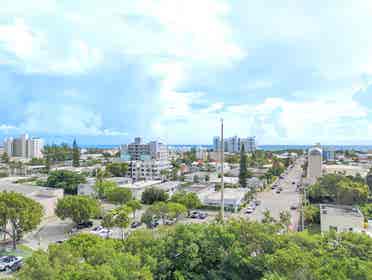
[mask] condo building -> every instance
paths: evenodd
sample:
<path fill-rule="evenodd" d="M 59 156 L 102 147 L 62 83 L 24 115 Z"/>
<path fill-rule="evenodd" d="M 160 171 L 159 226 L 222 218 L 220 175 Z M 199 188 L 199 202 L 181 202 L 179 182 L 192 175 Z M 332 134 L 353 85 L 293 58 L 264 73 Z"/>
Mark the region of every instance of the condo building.
<path fill-rule="evenodd" d="M 223 146 L 224 148 L 224 152 L 233 153 L 238 153 L 240 152 L 242 147 L 244 146 L 244 150 L 247 152 L 254 152 L 256 149 L 256 141 L 255 137 L 240 138 L 236 136 L 225 139 L 224 140 Z M 221 149 L 221 142 L 220 137 L 216 136 L 213 139 L 213 150 L 216 151 L 220 151 Z"/>
<path fill-rule="evenodd" d="M 11 157 L 32 158 L 42 158 L 43 156 L 42 152 L 44 144 L 42 139 L 38 138 L 29 138 L 28 134 L 24 134 L 17 138 L 8 138 L 4 140 L 4 151 Z"/>

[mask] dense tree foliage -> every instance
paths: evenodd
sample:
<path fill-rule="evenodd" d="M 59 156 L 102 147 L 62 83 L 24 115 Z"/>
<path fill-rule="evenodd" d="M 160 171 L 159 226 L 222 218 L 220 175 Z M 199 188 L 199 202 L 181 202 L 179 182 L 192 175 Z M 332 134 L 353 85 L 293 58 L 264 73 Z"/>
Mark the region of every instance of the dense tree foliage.
<path fill-rule="evenodd" d="M 106 167 L 106 171 L 110 173 L 112 176 L 117 177 L 125 177 L 128 171 L 128 164 L 126 163 L 108 163 Z"/>
<path fill-rule="evenodd" d="M 62 162 L 63 161 L 72 160 L 72 148 L 67 144 L 64 143 L 60 145 L 45 145 L 43 149 L 44 158 L 48 158 L 50 161 L 50 163 Z"/>
<path fill-rule="evenodd" d="M 103 199 L 107 198 L 108 193 L 109 193 L 113 190 L 119 188 L 118 184 L 117 183 L 113 181 L 103 180 L 97 180 L 94 186 L 93 187 L 97 194 L 98 198 Z"/>
<path fill-rule="evenodd" d="M 120 207 L 112 210 L 105 215 L 103 219 L 102 225 L 107 228 L 117 227 L 122 229 L 122 239 L 124 239 L 124 229 L 129 226 L 130 220 L 129 214 L 133 211 L 132 210 L 131 208 L 125 205 L 124 205 Z"/>
<path fill-rule="evenodd" d="M 13 243 L 13 248 L 16 249 L 16 242 L 22 238 L 25 233 L 30 231 L 36 228 L 40 224 L 43 214 L 43 209 L 41 205 L 33 200 L 28 198 L 21 194 L 13 192 L 0 192 L 0 231 L 6 239 L 8 237 L 12 239 Z"/>
<path fill-rule="evenodd" d="M 79 167 L 80 165 L 80 150 L 77 144 L 76 140 L 75 138 L 73 142 L 72 155 L 72 163 L 74 167 Z"/>
<path fill-rule="evenodd" d="M 174 202 L 179 203 L 183 205 L 187 208 L 188 214 L 189 216 L 191 210 L 199 208 L 203 205 L 202 204 L 199 198 L 196 193 L 182 191 L 178 191 L 171 197 L 171 201 Z"/>
<path fill-rule="evenodd" d="M 90 219 L 99 215 L 100 211 L 100 207 L 98 201 L 94 199 L 87 196 L 66 196 L 63 198 L 58 200 L 57 206 L 55 211 L 57 216 L 63 220 L 64 219 L 69 218 L 75 222 L 76 224 L 89 221 Z"/>
<path fill-rule="evenodd" d="M 311 279 L 315 280 L 352 279 L 364 280 L 371 279 L 372 271 L 372 239 L 362 234 L 348 233 L 340 234 L 310 235 L 306 233 L 279 234 L 277 225 L 253 223 L 242 221 L 231 221 L 224 224 L 204 224 L 180 225 L 173 227 L 165 227 L 153 232 L 148 230 L 134 232 L 124 241 L 105 239 L 90 235 L 78 235 L 61 245 L 52 245 L 47 252 L 37 252 L 27 261 L 19 276 L 20 280 L 53 279 L 59 280 L 86 279 L 198 279 L 203 280 L 212 279 L 223 280 L 248 279 L 252 280 L 261 279 Z"/>
<path fill-rule="evenodd" d="M 372 197 L 372 168 L 371 168 L 368 173 L 366 177 L 366 182 L 368 186 L 369 190 L 369 193 Z"/>
<path fill-rule="evenodd" d="M 132 194 L 131 190 L 127 188 L 117 187 L 115 188 L 113 188 L 108 191 L 106 191 L 106 199 L 110 202 L 117 204 L 124 204 L 131 200 L 132 198 Z"/>
<path fill-rule="evenodd" d="M 141 202 L 145 204 L 152 204 L 155 202 L 163 201 L 167 201 L 169 197 L 168 193 L 165 191 L 161 189 L 154 187 L 152 187 L 147 189 L 142 193 Z"/>
<path fill-rule="evenodd" d="M 165 202 L 161 201 L 156 203 L 152 205 L 148 208 L 147 209 L 142 217 L 142 222 L 144 222 L 149 228 L 151 224 L 155 219 L 161 219 L 164 225 L 167 220 L 178 220 L 181 216 L 186 214 L 187 213 L 187 209 L 183 204 L 172 202 Z"/>
<path fill-rule="evenodd" d="M 242 145 L 240 155 L 240 162 L 239 179 L 239 183 L 242 188 L 246 188 L 247 186 L 247 180 L 248 176 L 247 169 L 247 154 L 246 154 L 244 145 Z"/>
<path fill-rule="evenodd" d="M 127 205 L 131 210 L 131 211 L 133 214 L 133 219 L 137 218 L 136 217 L 136 211 L 142 209 L 142 206 L 140 201 L 135 199 L 129 201 L 126 203 L 126 207 Z"/>
<path fill-rule="evenodd" d="M 58 171 L 53 171 L 49 173 L 45 186 L 47 187 L 54 188 L 60 188 L 64 189 L 65 193 L 68 194 L 77 194 L 77 188 L 79 184 L 87 182 L 86 181 L 86 177 L 82 174 L 76 172 L 65 170 L 56 170 Z"/>
<path fill-rule="evenodd" d="M 348 177 L 338 174 L 327 174 L 318 179 L 318 181 L 313 185 L 309 187 L 308 192 L 308 196 L 310 201 L 314 203 L 331 202 L 339 204 L 348 204 L 346 205 L 360 204 L 366 202 L 368 198 L 368 186 L 364 183 L 359 182 L 358 179 Z"/>

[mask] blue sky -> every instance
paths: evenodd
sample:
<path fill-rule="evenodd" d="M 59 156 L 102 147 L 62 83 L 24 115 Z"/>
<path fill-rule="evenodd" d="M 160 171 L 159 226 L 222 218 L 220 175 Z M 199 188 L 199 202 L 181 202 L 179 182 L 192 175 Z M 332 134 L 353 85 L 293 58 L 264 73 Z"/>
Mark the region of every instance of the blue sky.
<path fill-rule="evenodd" d="M 219 118 L 225 118 L 226 135 L 257 136 L 259 144 L 311 144 L 317 142 L 328 144 L 372 144 L 372 38 L 370 29 L 372 25 L 372 2 L 368 0 L 349 1 L 339 0 L 321 1 L 277 0 L 192 0 L 184 1 L 164 0 L 110 1 L 5 0 L 0 11 L 0 138 L 25 132 L 54 141 L 70 141 L 74 137 L 84 144 L 124 144 L 138 134 L 148 139 L 159 139 L 172 144 L 194 144 L 211 143 L 213 135 L 218 133 Z"/>

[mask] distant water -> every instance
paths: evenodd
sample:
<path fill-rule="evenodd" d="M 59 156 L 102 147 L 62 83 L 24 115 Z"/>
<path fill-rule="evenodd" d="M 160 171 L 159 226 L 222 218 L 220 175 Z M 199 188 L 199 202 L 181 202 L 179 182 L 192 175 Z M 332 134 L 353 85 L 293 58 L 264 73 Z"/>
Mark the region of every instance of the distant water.
<path fill-rule="evenodd" d="M 305 150 L 312 146 L 309 145 L 262 145 L 257 148 L 267 151 L 276 151 L 293 149 L 300 150 Z M 362 151 L 366 152 L 367 151 L 372 150 L 372 145 L 324 145 L 323 148 L 335 150 L 349 150 Z M 184 144 L 186 145 L 180 144 L 174 145 L 169 145 L 170 147 L 187 149 L 188 148 L 195 148 L 200 147 L 210 149 L 214 146 L 210 145 L 200 145 Z M 82 148 L 89 148 L 110 149 L 119 148 L 120 144 L 116 145 L 81 145 Z"/>

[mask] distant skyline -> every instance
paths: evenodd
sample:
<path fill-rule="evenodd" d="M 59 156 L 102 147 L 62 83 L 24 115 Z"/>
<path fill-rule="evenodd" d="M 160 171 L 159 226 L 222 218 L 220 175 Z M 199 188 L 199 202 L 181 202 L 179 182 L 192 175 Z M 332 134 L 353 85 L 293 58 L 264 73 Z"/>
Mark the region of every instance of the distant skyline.
<path fill-rule="evenodd" d="M 342 0 L 320 1 L 197 0 L 181 1 L 167 0 L 109 1 L 87 0 L 73 1 L 38 0 L 29 1 L 13 0 L 0 8 L 0 137 L 15 136 L 26 132 L 33 136 L 40 136 L 50 143 L 71 142 L 76 137 L 80 144 L 91 145 L 129 143 L 135 135 L 149 139 L 159 139 L 171 144 L 211 144 L 213 136 L 219 134 L 219 118 L 225 118 L 225 135 L 256 136 L 259 144 L 357 144 L 372 145 L 372 37 L 369 30 L 372 25 L 372 0 L 350 1 Z"/>

